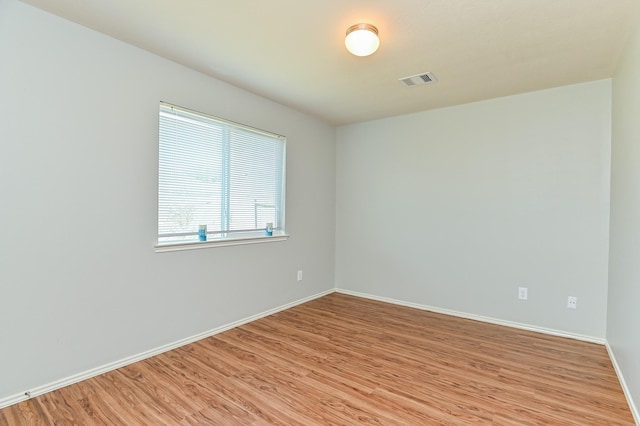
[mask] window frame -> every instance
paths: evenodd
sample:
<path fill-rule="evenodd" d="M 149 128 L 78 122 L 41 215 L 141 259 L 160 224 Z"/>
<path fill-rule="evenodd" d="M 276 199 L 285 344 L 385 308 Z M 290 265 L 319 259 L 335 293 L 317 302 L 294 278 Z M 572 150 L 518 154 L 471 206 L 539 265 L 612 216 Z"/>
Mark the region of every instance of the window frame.
<path fill-rule="evenodd" d="M 252 244 L 283 241 L 287 240 L 290 236 L 285 232 L 286 180 L 286 151 L 287 141 L 285 136 L 197 111 L 186 108 L 170 103 L 161 101 L 158 110 L 158 153 L 157 168 L 158 184 L 157 188 L 156 231 L 157 231 L 155 248 L 156 252 L 179 251 L 215 247 Z M 238 130 L 266 136 L 282 143 L 282 151 L 281 160 L 276 158 L 276 162 L 281 162 L 280 168 L 281 176 L 281 187 L 275 191 L 280 194 L 280 206 L 273 207 L 278 211 L 279 225 L 274 227 L 272 235 L 266 235 L 265 231 L 261 229 L 238 230 L 222 229 L 222 222 L 220 230 L 208 231 L 206 241 L 197 240 L 197 232 L 181 232 L 173 234 L 163 234 L 167 237 L 195 235 L 194 240 L 161 241 L 160 226 L 160 218 L 161 202 L 160 198 L 161 172 L 161 136 L 160 131 L 162 114 L 168 109 L 175 110 L 188 117 L 197 117 L 202 120 L 222 126 L 226 129 Z M 230 160 L 223 155 L 223 169 L 228 169 Z M 226 189 L 221 196 L 228 198 L 233 191 Z M 229 173 L 222 171 L 223 179 L 230 180 Z M 222 185 L 226 185 L 230 182 L 224 181 Z M 231 143 L 230 140 L 222 143 Z"/>

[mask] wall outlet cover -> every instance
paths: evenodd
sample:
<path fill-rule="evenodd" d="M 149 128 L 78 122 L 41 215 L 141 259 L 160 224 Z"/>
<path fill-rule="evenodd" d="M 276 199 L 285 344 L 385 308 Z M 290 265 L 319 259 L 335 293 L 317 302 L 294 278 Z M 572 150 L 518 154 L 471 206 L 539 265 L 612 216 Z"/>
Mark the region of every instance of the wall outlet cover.
<path fill-rule="evenodd" d="M 518 298 L 521 300 L 527 300 L 528 298 L 528 289 L 524 287 L 519 287 L 518 292 Z"/>

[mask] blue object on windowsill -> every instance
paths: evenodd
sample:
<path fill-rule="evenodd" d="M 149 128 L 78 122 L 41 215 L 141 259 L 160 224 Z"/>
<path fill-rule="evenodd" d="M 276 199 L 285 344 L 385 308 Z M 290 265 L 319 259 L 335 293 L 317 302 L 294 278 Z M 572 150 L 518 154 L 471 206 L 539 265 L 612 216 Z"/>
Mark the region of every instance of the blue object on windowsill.
<path fill-rule="evenodd" d="M 198 240 L 201 241 L 206 241 L 207 239 L 207 225 L 199 225 L 198 234 Z"/>

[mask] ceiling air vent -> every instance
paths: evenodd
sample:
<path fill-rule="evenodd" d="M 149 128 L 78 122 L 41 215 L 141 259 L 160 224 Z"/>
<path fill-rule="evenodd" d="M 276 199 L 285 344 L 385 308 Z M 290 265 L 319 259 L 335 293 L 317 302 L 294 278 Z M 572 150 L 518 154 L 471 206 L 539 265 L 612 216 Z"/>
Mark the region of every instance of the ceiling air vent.
<path fill-rule="evenodd" d="M 436 77 L 430 72 L 425 72 L 427 73 L 423 73 L 407 77 L 404 77 L 399 79 L 405 86 L 409 87 L 413 87 L 437 81 Z"/>

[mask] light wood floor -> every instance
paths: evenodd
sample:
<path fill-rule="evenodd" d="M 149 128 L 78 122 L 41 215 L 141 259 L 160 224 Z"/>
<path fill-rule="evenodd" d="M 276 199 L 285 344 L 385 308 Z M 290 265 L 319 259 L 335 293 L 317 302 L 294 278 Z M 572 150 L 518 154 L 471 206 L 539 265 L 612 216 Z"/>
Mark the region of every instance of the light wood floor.
<path fill-rule="evenodd" d="M 343 425 L 378 424 L 394 425 L 473 424 L 520 425 L 634 425 L 633 419 L 604 346 L 506 328 L 338 294 L 333 294 L 149 359 L 1 410 L 0 425 L 53 424 L 206 425 L 265 424 L 303 425 L 330 424 Z"/>

